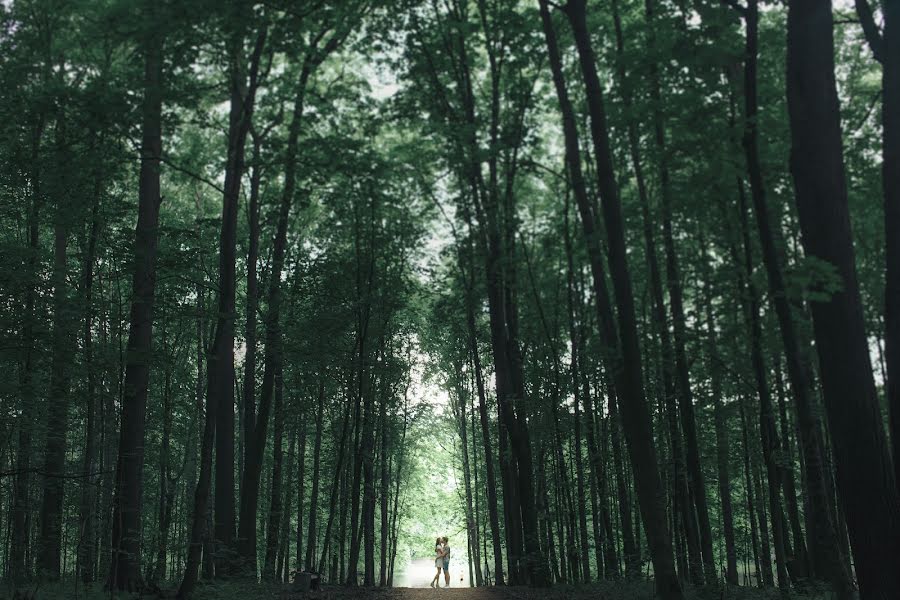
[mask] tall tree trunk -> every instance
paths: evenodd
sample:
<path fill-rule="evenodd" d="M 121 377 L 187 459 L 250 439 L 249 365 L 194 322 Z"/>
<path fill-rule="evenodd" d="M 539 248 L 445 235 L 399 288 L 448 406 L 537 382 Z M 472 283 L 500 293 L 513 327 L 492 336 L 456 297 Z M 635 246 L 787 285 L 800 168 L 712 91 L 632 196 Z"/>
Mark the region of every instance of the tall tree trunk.
<path fill-rule="evenodd" d="M 326 526 L 322 540 L 322 551 L 317 565 L 307 564 L 307 569 L 324 571 L 333 525 L 338 499 L 344 494 L 339 494 L 343 472 L 346 445 L 350 424 L 350 412 L 352 403 L 348 397 L 347 406 L 344 413 L 340 439 L 336 456 L 337 460 L 334 475 L 332 482 Z M 343 520 L 343 514 L 340 519 Z"/>
<path fill-rule="evenodd" d="M 380 529 L 379 540 L 380 544 L 379 559 L 379 587 L 386 587 L 387 580 L 388 526 L 389 528 L 388 513 L 390 490 L 390 471 L 388 431 L 387 408 L 388 397 L 384 396 L 379 404 L 379 420 L 381 424 L 380 437 L 379 465 L 380 473 L 379 495 L 380 509 Z"/>
<path fill-rule="evenodd" d="M 166 561 L 168 536 L 173 516 L 173 504 L 175 496 L 177 481 L 172 475 L 172 470 L 170 464 L 171 440 L 173 415 L 172 404 L 172 371 L 176 356 L 173 347 L 173 355 L 165 358 L 169 363 L 165 368 L 163 399 L 163 429 L 160 453 L 159 474 L 158 522 L 157 537 L 157 554 L 153 563 L 148 566 L 148 582 L 154 583 L 166 580 Z"/>
<path fill-rule="evenodd" d="M 315 565 L 315 556 L 317 541 L 317 522 L 321 447 L 322 439 L 322 427 L 324 412 L 325 384 L 325 377 L 321 378 L 319 386 L 315 422 L 315 437 L 313 455 L 313 465 L 312 486 L 310 496 L 308 529 L 305 562 L 301 562 L 299 553 L 297 558 L 298 570 L 312 570 Z"/>
<path fill-rule="evenodd" d="M 751 452 L 749 441 L 749 422 L 746 416 L 745 402 L 742 397 L 739 402 L 743 448 L 744 468 L 744 483 L 750 527 L 751 541 L 754 558 L 754 565 L 759 587 L 772 584 L 772 576 L 769 551 L 766 544 L 764 553 L 760 552 L 760 542 L 758 528 L 758 516 L 752 475 Z"/>
<path fill-rule="evenodd" d="M 78 542 L 77 562 L 81 581 L 87 585 L 96 579 L 96 500 L 99 481 L 97 440 L 98 436 L 97 418 L 98 414 L 96 393 L 97 385 L 96 368 L 93 357 L 93 326 L 94 322 L 93 297 L 94 263 L 96 259 L 96 250 L 100 227 L 99 213 L 102 189 L 101 177 L 99 173 L 95 177 L 94 200 L 87 246 L 83 268 L 83 294 L 85 305 L 83 340 L 84 367 L 86 372 L 86 420 L 85 443 L 83 462 L 84 477 L 79 512 L 80 532 Z"/>
<path fill-rule="evenodd" d="M 375 493 L 374 454 L 375 429 L 374 398 L 375 386 L 373 385 L 370 393 L 366 397 L 362 435 L 363 485 L 363 512 L 362 516 L 364 569 L 364 585 L 371 588 L 374 584 L 375 504 L 376 504 Z"/>
<path fill-rule="evenodd" d="M 283 450 L 283 441 L 285 429 L 284 395 L 283 373 L 280 369 L 275 375 L 274 390 L 274 429 L 273 433 L 274 441 L 271 482 L 270 505 L 266 534 L 266 546 L 262 579 L 268 582 L 276 579 L 276 557 L 279 546 L 279 531 L 282 518 L 282 488 Z M 288 462 L 288 469 L 292 465 Z M 302 421 L 302 412 L 300 417 Z"/>
<path fill-rule="evenodd" d="M 257 265 L 259 257 L 260 213 L 259 198 L 262 173 L 261 154 L 262 136 L 251 129 L 252 145 L 252 161 L 248 212 L 249 222 L 249 245 L 247 258 L 245 344 L 243 395 L 243 414 L 244 468 L 246 468 L 250 444 L 254 434 L 256 421 L 255 406 L 256 402 L 257 340 L 257 316 L 259 300 Z"/>
<path fill-rule="evenodd" d="M 299 444 L 297 468 L 298 516 L 296 535 L 296 552 L 298 559 L 298 567 L 299 569 L 300 558 L 303 554 L 303 521 L 302 517 L 304 509 L 305 490 L 306 478 L 306 452 L 308 429 L 307 431 L 305 416 L 301 421 L 299 436 Z M 307 541 L 308 545 L 314 545 L 314 541 Z M 316 434 L 319 435 L 321 430 L 319 429 Z"/>
<path fill-rule="evenodd" d="M 202 550 L 204 562 L 210 564 L 209 571 L 212 570 L 211 544 L 206 543 L 212 525 L 208 522 L 209 504 L 211 493 L 211 484 L 213 465 L 213 448 L 217 419 L 216 413 L 218 405 L 215 399 L 207 392 L 206 399 L 206 412 L 200 452 L 200 469 L 194 495 L 194 505 L 190 529 L 189 541 L 185 563 L 185 572 L 178 590 L 178 598 L 184 600 L 191 596 L 196 585 L 200 567 Z M 210 384 L 213 372 L 212 368 L 207 368 L 207 388 Z M 198 352 L 198 358 L 203 355 Z"/>
<path fill-rule="evenodd" d="M 745 319 L 750 333 L 750 356 L 754 379 L 760 404 L 759 423 L 763 457 L 767 477 L 770 515 L 772 528 L 778 586 L 785 591 L 789 586 L 787 571 L 785 544 L 785 532 L 782 527 L 781 490 L 782 472 L 776 461 L 780 448 L 775 422 L 774 410 L 767 375 L 768 370 L 763 353 L 763 333 L 758 292 L 752 279 L 753 269 L 752 249 L 749 234 L 749 226 L 747 222 L 746 203 L 743 185 L 739 185 L 739 217 L 743 254 L 743 271 L 740 276 L 746 295 L 744 302 Z"/>
<path fill-rule="evenodd" d="M 722 526 L 725 543 L 726 564 L 725 581 L 731 585 L 738 585 L 737 560 L 729 462 L 730 449 L 727 418 L 722 400 L 722 386 L 720 366 L 716 363 L 720 360 L 712 305 L 713 301 L 709 274 L 705 273 L 704 305 L 707 334 L 708 361 L 707 366 L 710 376 L 710 393 L 714 414 L 714 425 L 716 445 L 718 483 L 721 506 Z M 707 251 L 705 244 L 701 242 L 703 253 L 701 259 L 704 265 L 708 264 Z"/>
<path fill-rule="evenodd" d="M 290 583 L 290 532 L 291 510 L 295 485 L 293 467 L 296 456 L 297 437 L 296 432 L 292 432 L 290 436 L 287 464 L 288 475 L 284 494 L 285 498 L 282 506 L 287 508 L 281 513 L 278 558 L 276 562 L 276 573 L 275 578 L 276 582 Z M 298 526 L 302 526 L 302 500 L 298 508 Z M 301 559 L 298 555 L 296 562 L 298 571 L 302 569 L 301 564 Z"/>
<path fill-rule="evenodd" d="M 497 488 L 494 462 L 493 445 L 491 439 L 485 386 L 476 332 L 474 307 L 471 298 L 467 302 L 467 326 L 469 345 L 469 354 L 475 377 L 478 400 L 478 409 L 484 455 L 487 492 L 488 515 L 489 519 L 494 560 L 494 579 L 495 585 L 505 585 L 498 510 L 497 511 Z"/>
<path fill-rule="evenodd" d="M 221 576 L 238 566 L 234 560 L 235 540 L 234 406 L 235 402 L 234 386 L 235 382 L 234 356 L 236 275 L 236 245 L 238 208 L 244 165 L 245 144 L 251 125 L 258 79 L 259 64 L 268 29 L 263 25 L 258 33 L 249 63 L 249 76 L 245 71 L 244 42 L 249 6 L 244 0 L 237 0 L 231 8 L 234 30 L 230 32 L 228 43 L 230 100 L 227 157 L 225 171 L 221 230 L 219 244 L 218 315 L 214 338 L 208 361 L 209 376 L 207 393 L 219 404 L 215 434 L 216 458 L 214 517 L 214 538 L 216 542 L 217 571 Z M 244 474 L 246 478 L 248 465 L 244 464 Z M 247 485 L 242 485 L 242 490 L 247 491 Z"/>
<path fill-rule="evenodd" d="M 134 592 L 141 588 L 141 535 L 145 418 L 152 351 L 152 317 L 155 294 L 160 197 L 161 121 L 162 98 L 163 40 L 161 32 L 150 35 L 145 52 L 145 88 L 138 215 L 135 239 L 135 263 L 126 370 L 112 527 L 112 542 L 113 556 L 108 583 L 108 588 Z"/>
<path fill-rule="evenodd" d="M 237 550 L 242 564 L 240 568 L 248 573 L 256 574 L 257 522 L 256 524 L 260 486 L 259 482 L 267 439 L 267 430 L 276 378 L 282 367 L 281 310 L 282 294 L 281 285 L 287 247 L 287 232 L 290 213 L 296 192 L 296 174 L 299 137 L 303 114 L 305 91 L 311 68 L 307 60 L 302 69 L 294 102 L 284 161 L 284 181 L 273 240 L 267 304 L 268 310 L 265 321 L 265 347 L 263 361 L 263 376 L 260 393 L 259 410 L 252 430 L 248 429 L 241 495 Z"/>
<path fill-rule="evenodd" d="M 586 21 L 586 8 L 584 0 L 568 0 L 566 14 L 572 27 L 587 95 L 598 181 L 609 243 L 609 263 L 618 311 L 621 360 L 613 363 L 617 381 L 616 390 L 621 396 L 621 414 L 632 463 L 635 469 L 635 483 L 650 547 L 658 593 L 666 600 L 682 599 L 681 588 L 675 573 L 670 537 L 666 528 L 661 489 L 649 413 L 644 394 L 633 297 L 627 263 L 623 223 L 608 141 L 602 93 Z M 557 94 L 564 117 L 567 145 L 567 161 L 573 182 L 581 171 L 574 116 L 565 87 L 555 33 L 547 1 L 541 0 L 540 7 Z M 586 193 L 576 195 L 590 254 L 595 291 L 606 286 L 599 279 L 603 276 L 596 237 L 594 212 L 587 202 Z M 616 349 L 615 337 L 607 334 L 607 348 Z M 596 299 L 599 306 L 601 300 L 599 292 Z"/>
<path fill-rule="evenodd" d="M 847 521 L 861 597 L 866 598 L 900 597 L 900 571 L 886 567 L 900 562 L 900 499 L 881 416 L 871 365 L 855 265 L 848 205 L 840 124 L 840 112 L 834 73 L 833 24 L 831 3 L 824 0 L 790 0 L 788 4 L 787 95 L 792 144 L 791 163 L 803 246 L 807 255 L 831 265 L 842 286 L 826 300 L 810 301 L 824 400 L 836 464 L 839 496 Z"/>
<path fill-rule="evenodd" d="M 882 166 L 886 239 L 885 346 L 887 381 L 887 395 L 890 414 L 890 426 L 895 474 L 895 480 L 900 486 L 900 238 L 897 234 L 900 229 L 900 4 L 895 0 L 887 0 L 882 3 L 884 52 L 882 87 L 883 162 Z"/>

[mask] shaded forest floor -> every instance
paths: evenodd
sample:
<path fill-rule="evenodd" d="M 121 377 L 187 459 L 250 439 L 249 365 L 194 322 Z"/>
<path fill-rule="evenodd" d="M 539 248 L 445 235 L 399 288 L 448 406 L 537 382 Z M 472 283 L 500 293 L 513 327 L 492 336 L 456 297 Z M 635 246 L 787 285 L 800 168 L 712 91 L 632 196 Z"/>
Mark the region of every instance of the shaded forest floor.
<path fill-rule="evenodd" d="M 194 600 L 433 600 L 651 600 L 655 597 L 652 584 L 645 582 L 606 582 L 581 587 L 557 586 L 547 589 L 537 589 L 524 587 L 444 588 L 395 588 L 391 589 L 327 587 L 323 590 L 305 593 L 293 592 L 292 586 L 279 584 L 250 584 L 232 583 L 199 585 Z M 99 587 L 89 590 L 71 585 L 36 585 L 27 591 L 35 595 L 24 597 L 36 600 L 120 600 L 136 598 L 175 598 L 175 589 L 165 589 L 160 593 L 137 595 L 118 595 L 103 591 Z M 791 598 L 798 600 L 830 600 L 831 594 L 821 593 L 780 595 L 777 590 L 739 587 L 722 590 L 701 589 L 687 590 L 687 600 L 769 600 Z M 0 588 L 0 600 L 15 597 L 9 588 Z"/>

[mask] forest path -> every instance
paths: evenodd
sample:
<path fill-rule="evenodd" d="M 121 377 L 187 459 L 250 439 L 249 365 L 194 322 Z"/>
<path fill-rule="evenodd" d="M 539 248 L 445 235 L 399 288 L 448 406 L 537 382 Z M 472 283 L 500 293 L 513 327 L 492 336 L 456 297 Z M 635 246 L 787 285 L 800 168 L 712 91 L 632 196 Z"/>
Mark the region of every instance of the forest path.
<path fill-rule="evenodd" d="M 306 594 L 294 594 L 283 596 L 281 600 L 359 600 L 367 599 L 380 600 L 551 600 L 588 599 L 595 600 L 610 597 L 601 590 L 596 588 L 575 589 L 563 587 L 544 589 L 537 589 L 525 587 L 490 587 L 472 588 L 468 587 L 428 588 L 394 588 L 390 589 L 366 588 L 349 589 L 345 588 L 327 588 L 323 590 Z"/>

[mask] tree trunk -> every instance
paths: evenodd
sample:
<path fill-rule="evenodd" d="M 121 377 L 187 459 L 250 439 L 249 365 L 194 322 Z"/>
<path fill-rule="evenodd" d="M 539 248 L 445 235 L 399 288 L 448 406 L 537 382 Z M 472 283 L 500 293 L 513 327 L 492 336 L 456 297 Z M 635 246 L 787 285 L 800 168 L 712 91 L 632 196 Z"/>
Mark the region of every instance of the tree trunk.
<path fill-rule="evenodd" d="M 287 479 L 283 506 L 287 508 L 281 514 L 278 556 L 276 563 L 276 582 L 290 583 L 290 532 L 291 508 L 293 503 L 294 481 L 294 472 L 292 468 L 296 459 L 297 436 L 295 432 L 291 432 L 287 462 Z M 302 526 L 302 501 L 298 509 L 298 524 Z M 301 559 L 297 557 L 297 571 L 301 570 Z"/>
<path fill-rule="evenodd" d="M 363 512 L 362 516 L 364 569 L 364 585 L 371 588 L 374 584 L 375 503 L 376 505 L 375 492 L 374 454 L 375 428 L 374 399 L 375 385 L 366 396 L 362 434 L 363 486 Z"/>
<path fill-rule="evenodd" d="M 325 390 L 325 377 L 321 378 L 319 387 L 315 423 L 315 437 L 313 455 L 313 467 L 312 486 L 310 495 L 309 516 L 305 562 L 302 562 L 298 553 L 297 566 L 298 570 L 312 570 L 314 566 L 317 538 L 317 521 L 319 486 L 320 461 Z"/>
<path fill-rule="evenodd" d="M 306 462 L 307 430 L 305 417 L 302 417 L 300 428 L 297 470 L 298 506 L 298 518 L 296 534 L 296 549 L 298 568 L 300 568 L 300 557 L 303 556 L 303 522 L 302 518 L 304 507 L 306 476 Z M 307 545 L 314 545 L 313 540 L 308 540 Z M 319 436 L 321 430 L 317 430 L 317 436 Z"/>
<path fill-rule="evenodd" d="M 213 343 L 208 360 L 209 372 L 208 393 L 218 404 L 215 440 L 216 458 L 214 517 L 214 534 L 218 572 L 222 575 L 238 567 L 234 559 L 235 548 L 234 401 L 235 368 L 234 361 L 237 215 L 244 164 L 245 142 L 251 126 L 261 53 L 266 40 L 267 28 L 263 25 L 258 34 L 250 61 L 249 76 L 245 73 L 244 43 L 248 6 L 243 0 L 239 0 L 234 7 L 235 30 L 231 34 L 228 41 L 230 98 L 228 140 L 223 197 L 222 222 L 219 245 L 218 316 Z M 246 478 L 249 464 L 244 464 L 244 474 Z M 248 485 L 242 485 L 242 491 L 247 491 Z M 258 485 L 248 486 L 256 489 Z"/>
<path fill-rule="evenodd" d="M 338 493 L 341 487 L 346 443 L 350 426 L 350 415 L 351 403 L 348 398 L 347 405 L 343 418 L 342 430 L 337 453 L 337 462 L 335 466 L 335 472 L 332 482 L 326 527 L 322 541 L 322 552 L 317 565 L 309 564 L 306 567 L 312 570 L 324 571 L 335 514 L 339 496 L 344 495 Z"/>
<path fill-rule="evenodd" d="M 709 283 L 710 279 L 708 273 L 704 278 L 707 283 L 705 287 L 705 315 L 708 340 L 707 341 L 709 359 L 708 366 L 710 377 L 710 393 L 714 414 L 718 483 L 721 507 L 723 533 L 725 540 L 726 566 L 725 581 L 731 585 L 738 586 L 737 559 L 731 489 L 731 478 L 729 466 L 730 445 L 728 432 L 727 417 L 722 401 L 722 384 L 719 366 L 715 363 L 719 360 L 718 345 L 712 306 L 712 294 Z M 703 262 L 707 264 L 706 249 L 703 245 Z"/>
<path fill-rule="evenodd" d="M 253 149 L 248 212 L 249 222 L 249 246 L 247 260 L 245 346 L 243 398 L 243 424 L 244 468 L 246 468 L 250 442 L 254 435 L 256 419 L 255 405 L 256 401 L 257 339 L 257 316 L 259 300 L 257 265 L 259 258 L 260 214 L 259 198 L 262 173 L 261 156 L 262 137 L 251 129 L 252 145 Z"/>
<path fill-rule="evenodd" d="M 746 295 L 744 302 L 745 319 L 750 333 L 750 342 L 751 364 L 760 405 L 759 423 L 763 457 L 766 470 L 769 501 L 769 510 L 772 528 L 778 586 L 785 591 L 789 586 L 787 571 L 785 544 L 785 533 L 782 526 L 780 493 L 782 480 L 781 469 L 776 461 L 780 448 L 775 422 L 774 410 L 767 378 L 767 366 L 764 358 L 762 344 L 763 329 L 760 314 L 760 303 L 756 288 L 752 279 L 753 270 L 752 249 L 750 241 L 743 186 L 739 184 L 739 217 L 743 254 L 743 271 L 740 276 Z"/>
<path fill-rule="evenodd" d="M 85 443 L 83 462 L 84 477 L 79 512 L 79 520 L 81 527 L 78 541 L 77 558 L 79 577 L 83 583 L 88 584 L 96 579 L 96 515 L 95 506 L 99 481 L 97 440 L 98 436 L 97 419 L 98 414 L 96 392 L 97 385 L 96 368 L 93 357 L 93 285 L 97 243 L 100 229 L 99 209 L 102 184 L 98 173 L 95 182 L 91 222 L 83 269 L 83 294 L 85 305 L 83 340 L 84 367 L 86 372 L 86 420 Z"/>
<path fill-rule="evenodd" d="M 273 433 L 274 441 L 271 482 L 270 507 L 266 532 L 266 545 L 264 563 L 262 574 L 263 581 L 271 581 L 276 580 L 276 558 L 279 545 L 279 531 L 282 518 L 282 480 L 283 458 L 283 442 L 285 427 L 283 374 L 280 369 L 275 375 L 274 390 L 274 429 Z M 292 464 L 288 463 L 288 469 Z M 302 412 L 300 418 L 302 422 Z"/>
<path fill-rule="evenodd" d="M 810 301 L 826 413 L 833 444 L 839 494 L 846 519 L 862 598 L 900 597 L 900 572 L 886 566 L 900 562 L 900 499 L 885 435 L 870 361 L 854 257 L 843 158 L 839 106 L 834 75 L 833 24 L 831 4 L 823 0 L 790 0 L 788 4 L 787 95 L 792 144 L 791 163 L 803 246 L 807 255 L 831 265 L 841 284 L 827 300 Z"/>
<path fill-rule="evenodd" d="M 388 437 L 387 403 L 389 398 L 385 395 L 380 403 L 379 410 L 379 420 L 381 424 L 379 460 L 380 478 L 379 490 L 380 512 L 380 532 L 379 539 L 380 545 L 379 560 L 379 587 L 386 587 L 387 580 L 388 526 L 389 528 L 388 512 L 390 489 L 390 463 L 388 459 L 389 444 Z"/>
<path fill-rule="evenodd" d="M 487 491 L 488 512 L 494 559 L 494 579 L 495 585 L 505 585 L 498 510 L 497 511 L 497 488 L 494 463 L 493 445 L 491 441 L 490 428 L 484 379 L 477 339 L 474 310 L 471 298 L 467 303 L 467 322 L 470 360 L 474 370 L 478 400 L 478 408 L 484 454 Z"/>
<path fill-rule="evenodd" d="M 608 385 L 611 406 L 614 402 L 613 397 L 618 393 L 624 393 L 625 386 L 624 379 L 625 375 L 619 356 L 620 348 L 606 284 L 606 278 L 596 221 L 595 211 L 588 198 L 586 185 L 582 171 L 575 118 L 563 75 L 556 36 L 548 10 L 544 22 L 544 28 L 554 81 L 562 115 L 566 146 L 566 160 L 572 187 L 580 215 L 592 273 L 593 288 L 598 316 L 600 338 L 604 348 L 605 372 L 616 381 Z M 631 529 L 630 506 L 621 496 L 625 490 L 622 480 L 616 479 L 620 498 L 619 507 L 629 518 L 622 519 L 626 571 L 630 575 L 635 574 L 634 545 Z M 586 404 L 586 412 L 592 411 Z M 598 460 L 596 453 L 592 460 Z"/>
<path fill-rule="evenodd" d="M 884 52 L 882 83 L 883 162 L 882 167 L 886 240 L 885 345 L 887 380 L 887 395 L 890 414 L 890 426 L 895 474 L 895 480 L 900 486 L 900 237 L 897 233 L 900 229 L 900 30 L 900 4 L 895 0 L 887 0 L 882 3 Z"/>
<path fill-rule="evenodd" d="M 303 114 L 305 91 L 310 69 L 308 61 L 303 66 L 293 106 L 293 114 L 290 126 L 284 160 L 284 180 L 273 242 L 267 303 L 268 309 L 265 321 L 265 347 L 263 361 L 263 376 L 260 393 L 259 411 L 252 429 L 248 431 L 241 495 L 237 550 L 242 564 L 241 568 L 248 573 L 256 574 L 257 520 L 261 470 L 267 441 L 267 430 L 276 378 L 282 367 L 281 310 L 282 294 L 281 285 L 287 247 L 287 236 L 288 222 L 296 191 L 296 173 L 299 136 Z"/>
<path fill-rule="evenodd" d="M 764 557 L 759 550 L 760 544 L 758 528 L 757 512 L 752 475 L 749 440 L 749 432 L 750 427 L 746 415 L 746 411 L 744 407 L 745 402 L 743 398 L 738 400 L 740 413 L 743 450 L 744 474 L 744 483 L 747 506 L 747 515 L 750 526 L 751 542 L 754 560 L 754 565 L 759 587 L 764 584 L 771 585 L 772 579 L 770 561 L 767 549 Z"/>
<path fill-rule="evenodd" d="M 155 293 L 159 211 L 161 201 L 160 184 L 162 81 L 163 59 L 161 34 L 154 34 L 147 43 L 145 59 L 145 86 L 143 135 L 139 195 L 138 220 L 135 238 L 135 269 L 133 279 L 133 300 L 131 310 L 118 462 L 116 474 L 112 535 L 113 558 L 108 583 L 109 588 L 132 592 L 141 588 L 141 528 L 145 418 L 152 351 L 152 322 Z"/>
<path fill-rule="evenodd" d="M 191 596 L 196 585 L 201 561 L 201 550 L 204 555 L 204 563 L 211 562 L 210 544 L 204 543 L 211 528 L 207 518 L 211 491 L 213 448 L 217 418 L 216 413 L 218 406 L 216 400 L 207 392 L 206 401 L 206 413 L 200 453 L 200 470 L 194 496 L 194 505 L 184 575 L 178 591 L 178 598 L 184 600 Z M 213 373 L 212 368 L 207 368 L 207 387 L 209 387 Z"/>

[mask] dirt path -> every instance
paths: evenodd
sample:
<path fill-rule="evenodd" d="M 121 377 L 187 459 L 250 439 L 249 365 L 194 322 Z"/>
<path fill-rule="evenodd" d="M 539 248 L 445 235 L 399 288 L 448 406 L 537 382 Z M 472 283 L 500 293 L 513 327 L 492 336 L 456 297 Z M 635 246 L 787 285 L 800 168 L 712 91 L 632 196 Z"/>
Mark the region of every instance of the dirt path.
<path fill-rule="evenodd" d="M 525 587 L 484 588 L 427 588 L 397 588 L 384 590 L 362 588 L 354 590 L 343 588 L 327 589 L 303 595 L 299 594 L 282 596 L 280 600 L 450 600 L 600 600 L 607 598 L 611 600 L 616 596 L 609 596 L 601 590 L 594 588 L 575 590 L 567 588 L 533 589 Z M 646 595 L 630 595 L 626 597 L 641 600 L 650 597 Z"/>

